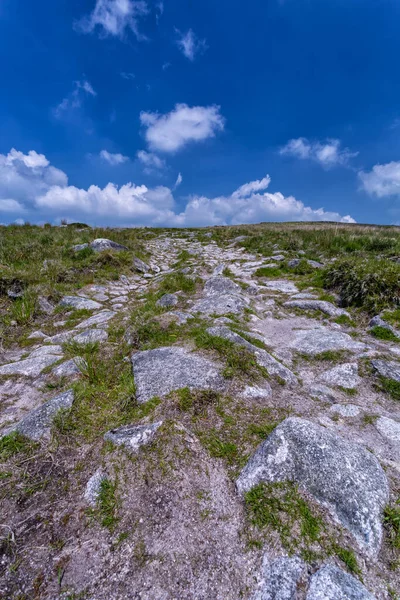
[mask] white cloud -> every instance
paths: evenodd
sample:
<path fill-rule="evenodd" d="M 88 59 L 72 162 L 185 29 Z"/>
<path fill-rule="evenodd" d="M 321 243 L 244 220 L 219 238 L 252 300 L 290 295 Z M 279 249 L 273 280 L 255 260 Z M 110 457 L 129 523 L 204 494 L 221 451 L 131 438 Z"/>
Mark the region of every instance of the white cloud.
<path fill-rule="evenodd" d="M 97 94 L 90 83 L 86 80 L 74 82 L 74 88 L 72 92 L 66 97 L 62 100 L 60 104 L 53 110 L 53 113 L 56 118 L 62 118 L 64 114 L 68 112 L 81 107 L 84 99 L 85 95 L 89 95 L 94 97 L 98 95 Z"/>
<path fill-rule="evenodd" d="M 361 181 L 362 187 L 366 192 L 372 195 L 375 195 L 380 198 L 388 196 L 400 195 L 400 161 L 397 162 L 393 161 L 382 165 L 378 164 L 374 166 L 370 172 L 359 171 L 358 175 Z"/>
<path fill-rule="evenodd" d="M 176 31 L 180 37 L 177 42 L 178 46 L 186 58 L 190 60 L 190 61 L 194 61 L 196 55 L 204 53 L 208 49 L 207 44 L 205 39 L 198 39 L 191 28 L 185 34 L 181 33 L 178 29 Z"/>
<path fill-rule="evenodd" d="M 145 138 L 151 149 L 166 152 L 174 152 L 182 148 L 190 142 L 197 141 L 201 141 L 211 137 L 215 137 L 216 133 L 223 130 L 225 121 L 220 112 L 220 107 L 215 105 L 206 107 L 198 106 L 190 107 L 186 104 L 177 104 L 173 110 L 167 114 L 161 115 L 157 113 L 145 112 L 141 112 L 140 117 L 141 124 L 146 127 Z"/>
<path fill-rule="evenodd" d="M 21 203 L 13 199 L 0 199 L 0 213 L 3 212 L 17 213 L 24 212 L 24 208 Z"/>
<path fill-rule="evenodd" d="M 85 218 L 97 223 L 137 225 L 191 226 L 249 223 L 272 220 L 277 221 L 326 221 L 355 222 L 349 215 L 343 217 L 337 213 L 308 207 L 292 196 L 286 197 L 280 192 L 270 193 L 266 191 L 270 183 L 270 176 L 244 184 L 231 194 L 212 198 L 201 196 L 190 197 L 183 211 L 178 212 L 171 188 L 163 186 L 149 187 L 129 182 L 121 186 L 109 183 L 103 189 L 93 184 L 87 189 L 69 185 L 66 174 L 51 166 L 46 157 L 33 151 L 27 154 L 13 150 L 7 155 L 0 155 L 0 209 L 11 214 L 27 210 L 33 221 L 59 217 L 61 213 L 65 218 L 74 220 Z M 178 175 L 175 187 L 182 181 L 182 177 Z"/>
<path fill-rule="evenodd" d="M 60 170 L 52 166 L 44 155 L 31 151 L 26 154 L 13 149 L 6 155 L 0 154 L 0 199 L 10 200 L 10 199 L 21 202 L 29 202 L 34 200 L 36 196 L 44 192 L 53 185 L 59 185 L 64 186 L 68 184 L 67 176 Z"/>
<path fill-rule="evenodd" d="M 179 172 L 173 189 L 175 189 L 180 186 L 183 180 L 183 178 L 180 172 Z"/>
<path fill-rule="evenodd" d="M 129 157 L 123 155 L 119 153 L 110 153 L 106 150 L 102 150 L 100 153 L 100 157 L 111 165 L 114 166 L 121 164 L 129 160 Z"/>
<path fill-rule="evenodd" d="M 142 164 L 144 168 L 144 172 L 148 174 L 152 174 L 156 171 L 162 170 L 166 168 L 166 164 L 165 160 L 153 153 L 144 151 L 145 150 L 141 150 L 137 152 L 137 158 Z"/>
<path fill-rule="evenodd" d="M 87 16 L 83 18 L 74 25 L 76 29 L 84 33 L 92 33 L 99 27 L 101 35 L 108 36 L 124 37 L 123 36 L 128 28 L 136 35 L 137 39 L 145 39 L 145 37 L 139 33 L 138 26 L 138 21 L 149 12 L 146 2 L 139 0 L 96 0 L 95 6 L 92 12 Z"/>
<path fill-rule="evenodd" d="M 354 219 L 348 215 L 343 217 L 339 213 L 326 211 L 322 208 L 313 209 L 304 205 L 304 203 L 291 196 L 286 197 L 280 192 L 270 193 L 266 192 L 256 193 L 267 188 L 270 182 L 270 178 L 267 174 L 263 179 L 244 184 L 230 195 L 213 198 L 209 198 L 202 196 L 195 196 L 190 198 L 184 212 L 176 216 L 176 223 L 185 226 L 218 225 L 248 223 L 255 223 L 263 221 L 337 221 L 345 223 L 355 223 Z"/>
<path fill-rule="evenodd" d="M 135 74 L 130 72 L 121 72 L 120 75 L 123 79 L 130 80 L 136 79 L 135 78 Z"/>
<path fill-rule="evenodd" d="M 289 155 L 303 160 L 307 159 L 315 161 L 325 168 L 329 168 L 340 165 L 347 166 L 350 159 L 358 155 L 358 152 L 352 152 L 347 148 L 342 149 L 340 140 L 336 139 L 329 139 L 324 143 L 318 142 L 311 142 L 306 138 L 290 139 L 287 144 L 279 150 L 281 155 Z"/>

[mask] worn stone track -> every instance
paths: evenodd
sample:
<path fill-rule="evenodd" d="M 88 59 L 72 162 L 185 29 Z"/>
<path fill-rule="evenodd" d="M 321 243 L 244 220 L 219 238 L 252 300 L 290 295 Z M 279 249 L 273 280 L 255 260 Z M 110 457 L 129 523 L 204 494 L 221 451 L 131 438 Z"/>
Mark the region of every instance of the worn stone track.
<path fill-rule="evenodd" d="M 388 599 L 400 592 L 399 572 L 389 570 L 395 560 L 382 525 L 385 505 L 400 494 L 400 406 L 376 387 L 378 374 L 400 382 L 399 351 L 392 343 L 376 340 L 365 330 L 335 323 L 335 318 L 348 313 L 330 303 L 319 301 L 316 290 L 299 291 L 295 280 L 255 278 L 254 272 L 269 261 L 249 253 L 235 243 L 224 247 L 171 233 L 160 235 L 147 243 L 149 270 L 102 285 L 90 285 L 63 299 L 60 305 L 93 310 L 93 314 L 68 330 L 64 315 L 50 315 L 51 336 L 39 330 L 32 333 L 33 347 L 8 349 L 0 355 L 1 436 L 17 431 L 42 444 L 50 444 L 52 420 L 60 408 L 71 408 L 74 393 L 64 386 L 65 396 L 49 391 L 48 384 L 66 377 L 69 384 L 82 376 L 82 358 L 66 358 L 63 343 L 99 343 L 104 350 L 110 344 L 110 329 L 115 323 L 129 330 L 129 314 L 148 290 L 155 290 L 184 249 L 190 254 L 186 269 L 203 280 L 194 297 L 179 292 L 163 300 L 164 314 L 184 325 L 194 316 L 207 318 L 208 333 L 246 348 L 265 375 L 262 382 L 225 379 L 221 362 L 186 341 L 126 356 L 131 361 L 139 405 L 160 396 L 160 413 L 114 431 L 101 433 L 95 453 L 88 447 L 67 450 L 73 463 L 87 463 L 73 491 L 46 504 L 46 518 L 58 523 L 67 513 L 74 524 L 61 548 L 42 547 L 35 553 L 34 537 L 29 537 L 21 567 L 20 597 L 6 557 L 0 583 L 0 598 L 61 598 L 170 600 L 305 599 Z M 246 546 L 246 517 L 242 495 L 261 483 L 295 481 L 308 499 L 323 511 L 333 532 L 336 528 L 357 557 L 363 582 L 334 556 L 305 561 L 304 557 L 289 557 L 275 534 L 254 547 Z M 231 474 L 221 458 L 210 456 L 198 436 L 196 424 L 172 413 L 162 414 L 170 393 L 183 388 L 226 394 L 242 400 L 244 412 L 249 401 L 288 416 L 262 444 L 241 473 Z M 117 538 L 99 526 L 81 527 L 80 517 L 89 506 L 95 506 L 104 478 L 115 471 L 118 460 L 125 461 L 118 469 L 122 496 L 118 510 L 131 534 Z M 17 539 L 25 535 L 23 519 L 39 519 L 33 507 L 28 515 L 17 513 L 11 499 L 4 503 L 5 526 Z M 171 443 L 166 459 L 151 455 L 152 444 L 164 444 Z M 119 454 L 99 455 L 103 439 L 120 447 Z M 172 474 L 162 479 L 163 461 L 175 461 Z M 32 574 L 41 573 L 42 581 L 33 597 Z M 336 362 L 318 359 L 321 353 L 337 353 Z M 57 567 L 62 569 L 62 584 L 57 582 Z M 282 260 L 279 248 L 272 259 Z M 73 502 L 73 516 L 67 509 Z"/>

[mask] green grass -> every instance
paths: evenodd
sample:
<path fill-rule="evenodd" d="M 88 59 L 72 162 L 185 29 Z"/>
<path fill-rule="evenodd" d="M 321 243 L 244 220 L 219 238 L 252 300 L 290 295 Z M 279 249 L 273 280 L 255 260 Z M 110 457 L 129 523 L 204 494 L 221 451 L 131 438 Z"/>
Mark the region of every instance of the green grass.
<path fill-rule="evenodd" d="M 374 327 L 370 329 L 370 334 L 374 337 L 381 340 L 390 341 L 398 343 L 400 342 L 400 340 L 393 332 L 386 328 L 382 326 L 374 326 Z"/>
<path fill-rule="evenodd" d="M 17 454 L 21 453 L 25 453 L 31 450 L 34 446 L 33 442 L 28 439 L 17 432 L 12 432 L 5 436 L 0 439 L 0 460 L 5 461 Z"/>
<path fill-rule="evenodd" d="M 188 276 L 181 272 L 177 271 L 165 276 L 162 280 L 159 289 L 159 295 L 166 293 L 173 293 L 178 291 L 182 291 L 188 294 L 194 293 L 196 289 L 196 279 L 192 277 Z"/>
<path fill-rule="evenodd" d="M 282 269 L 279 267 L 270 267 L 272 268 L 264 267 L 260 267 L 255 271 L 254 275 L 257 277 L 263 277 L 270 278 L 281 277 L 283 273 Z"/>
<path fill-rule="evenodd" d="M 99 495 L 97 501 L 97 515 L 100 521 L 101 525 L 107 528 L 111 531 L 113 531 L 119 520 L 117 513 L 118 501 L 116 492 L 117 486 L 116 482 L 111 482 L 108 478 L 101 480 Z"/>
<path fill-rule="evenodd" d="M 349 316 L 345 315 L 340 315 L 340 316 L 334 319 L 333 322 L 334 322 L 341 325 L 345 325 L 353 327 L 357 326 L 356 325 L 356 324 Z"/>
<path fill-rule="evenodd" d="M 384 517 L 383 521 L 388 534 L 388 538 L 391 546 L 397 550 L 400 550 L 400 497 L 393 505 L 389 505 L 385 508 L 384 513 Z"/>
<path fill-rule="evenodd" d="M 353 551 L 349 549 L 337 545 L 333 545 L 333 549 L 335 553 L 338 557 L 346 566 L 351 573 L 357 575 L 361 576 L 361 570 L 358 564 L 357 559 Z"/>
<path fill-rule="evenodd" d="M 212 430 L 205 433 L 200 434 L 200 440 L 212 457 L 225 459 L 228 464 L 233 464 L 238 458 L 238 448 L 236 444 L 230 441 L 226 441 L 220 437 L 219 433 L 215 430 Z"/>
<path fill-rule="evenodd" d="M 394 399 L 398 401 L 400 401 L 400 382 L 387 378 L 381 376 L 379 379 L 380 383 L 381 389 L 386 392 Z"/>
<path fill-rule="evenodd" d="M 341 361 L 345 359 L 347 355 L 346 351 L 340 350 L 335 351 L 333 350 L 329 350 L 323 352 L 312 355 L 302 353 L 298 353 L 298 356 L 305 360 L 310 362 L 315 361 L 329 361 L 336 362 Z"/>
<path fill-rule="evenodd" d="M 267 378 L 265 370 L 258 366 L 255 356 L 245 348 L 221 337 L 211 335 L 201 328 L 194 332 L 194 339 L 197 347 L 209 350 L 213 350 L 217 352 L 220 358 L 224 360 L 226 365 L 223 371 L 223 375 L 227 378 L 239 377 L 254 381 L 262 377 Z"/>
<path fill-rule="evenodd" d="M 269 529 L 277 531 L 285 548 L 291 548 L 292 538 L 292 531 L 296 523 L 299 525 L 301 539 L 308 544 L 318 541 L 322 527 L 322 521 L 298 492 L 297 487 L 291 483 L 276 483 L 270 484 L 260 483 L 245 494 L 245 502 L 250 522 L 257 528 L 262 530 Z"/>

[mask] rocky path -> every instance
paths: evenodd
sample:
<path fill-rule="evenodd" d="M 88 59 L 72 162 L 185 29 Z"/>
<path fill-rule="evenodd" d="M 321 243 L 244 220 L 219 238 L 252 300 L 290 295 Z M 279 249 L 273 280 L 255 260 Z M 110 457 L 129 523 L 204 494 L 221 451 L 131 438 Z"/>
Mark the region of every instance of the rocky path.
<path fill-rule="evenodd" d="M 63 299 L 39 330 L 30 333 L 31 346 L 4 351 L 0 356 L 0 425 L 3 438 L 18 432 L 54 454 L 53 425 L 59 414 L 75 408 L 74 383 L 87 376 L 88 365 L 77 349 L 96 343 L 104 355 L 117 344 L 115 331 L 124 330 L 124 343 L 134 344 L 122 360 L 131 361 L 137 405 L 142 411 L 134 421 L 109 431 L 100 431 L 96 443 L 68 446 L 67 490 L 46 504 L 46 518 L 69 533 L 60 548 L 36 541 L 32 530 L 22 551 L 20 575 L 12 573 L 10 556 L 5 551 L 0 598 L 60 598 L 178 600 L 357 599 L 400 598 L 399 559 L 384 523 L 384 510 L 400 497 L 400 404 L 380 388 L 380 380 L 400 382 L 399 346 L 373 338 L 366 328 L 353 327 L 348 312 L 321 298 L 317 289 L 299 289 L 296 280 L 255 277 L 258 268 L 271 266 L 286 258 L 278 247 L 270 259 L 250 254 L 234 243 L 220 248 L 214 241 L 198 241 L 194 233 L 182 238 L 172 233 L 160 235 L 146 243 L 150 258 L 146 264 L 136 260 L 136 273 L 102 285 L 90 285 Z M 197 281 L 193 294 L 179 290 L 159 296 L 154 319 L 163 332 L 174 328 L 169 343 L 151 341 L 148 349 L 135 348 L 132 314 L 145 304 L 148 293 L 156 294 L 166 277 L 178 273 Z M 98 525 L 82 526 L 84 511 L 95 510 L 106 481 L 118 482 L 120 532 L 112 533 Z M 40 538 L 39 502 L 20 509 L 11 499 L 6 500 L 4 528 L 18 538 L 25 539 L 24 521 L 35 517 Z M 242 429 L 247 426 L 243 457 L 239 461 L 225 432 Z M 319 516 L 313 522 L 303 502 L 309 502 Z M 69 316 L 83 309 L 91 312 L 77 321 Z M 322 532 L 319 537 L 306 529 L 311 523 Z M 283 523 L 276 527 L 276 506 Z M 295 487 L 290 502 L 287 485 Z M 265 430 L 266 414 L 273 426 Z M 42 582 L 34 587 L 35 574 Z M 226 365 L 223 352 L 230 352 Z M 275 514 L 275 526 L 268 518 Z"/>

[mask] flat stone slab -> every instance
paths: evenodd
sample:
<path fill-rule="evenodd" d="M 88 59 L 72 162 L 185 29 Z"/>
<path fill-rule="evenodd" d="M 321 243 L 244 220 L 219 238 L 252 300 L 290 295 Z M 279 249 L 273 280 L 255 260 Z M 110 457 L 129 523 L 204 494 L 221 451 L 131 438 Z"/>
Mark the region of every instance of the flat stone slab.
<path fill-rule="evenodd" d="M 48 401 L 31 412 L 16 425 L 3 432 L 3 436 L 13 432 L 17 432 L 26 437 L 32 440 L 37 441 L 41 439 L 50 437 L 51 427 L 55 417 L 60 410 L 69 410 L 72 406 L 74 399 L 74 394 L 72 390 L 67 391 Z"/>
<path fill-rule="evenodd" d="M 370 361 L 373 367 L 381 376 L 395 381 L 400 383 L 400 363 L 395 361 L 390 361 L 380 360 L 376 360 L 378 359 Z"/>
<path fill-rule="evenodd" d="M 104 310 L 97 314 L 92 316 L 75 326 L 76 329 L 85 329 L 96 326 L 105 324 L 114 317 L 115 317 L 117 313 L 113 311 L 108 310 Z"/>
<path fill-rule="evenodd" d="M 73 246 L 73 251 L 79 251 L 84 249 L 88 247 L 92 248 L 95 252 L 99 252 L 107 250 L 114 250 L 119 251 L 124 250 L 128 250 L 128 248 L 120 244 L 108 239 L 104 238 L 100 238 L 93 240 L 90 244 L 86 243 Z"/>
<path fill-rule="evenodd" d="M 339 386 L 348 389 L 353 389 L 363 381 L 358 374 L 358 367 L 357 363 L 344 363 L 324 372 L 319 376 L 319 380 L 331 386 Z"/>
<path fill-rule="evenodd" d="M 255 356 L 258 364 L 267 370 L 268 374 L 279 377 L 289 384 L 295 384 L 298 382 L 296 377 L 293 372 L 286 367 L 272 356 L 265 350 L 255 346 L 227 327 L 222 325 L 206 329 L 208 333 L 213 336 L 221 337 L 244 347 Z"/>
<path fill-rule="evenodd" d="M 244 398 L 267 398 L 271 397 L 272 393 L 272 388 L 266 381 L 261 388 L 261 386 L 246 386 L 242 393 Z"/>
<path fill-rule="evenodd" d="M 325 327 L 319 327 L 319 328 L 294 332 L 295 338 L 289 343 L 289 347 L 301 353 L 313 355 L 328 351 L 338 351 L 342 350 L 352 352 L 360 352 L 366 350 L 367 346 L 363 343 L 356 341 L 348 334 Z"/>
<path fill-rule="evenodd" d="M 385 417 L 380 417 L 376 420 L 375 425 L 380 433 L 387 439 L 392 443 L 400 445 L 400 423 L 389 418 Z"/>
<path fill-rule="evenodd" d="M 0 366 L 0 375 L 22 375 L 28 377 L 36 377 L 40 375 L 43 370 L 58 361 L 62 358 L 62 354 L 55 354 L 46 353 L 33 356 L 31 355 L 24 360 Z"/>
<path fill-rule="evenodd" d="M 249 301 L 243 297 L 238 295 L 222 294 L 224 295 L 217 296 L 217 295 L 200 300 L 193 305 L 192 310 L 195 314 L 197 312 L 208 315 L 214 314 L 217 315 L 223 315 L 228 313 L 241 314 L 248 305 Z"/>
<path fill-rule="evenodd" d="M 237 490 L 243 494 L 262 482 L 273 482 L 292 481 L 326 507 L 337 520 L 354 535 L 360 545 L 371 555 L 375 555 L 379 552 L 382 536 L 381 515 L 389 497 L 389 489 L 386 476 L 375 456 L 361 446 L 351 443 L 325 428 L 300 418 L 292 417 L 282 422 L 258 448 L 241 473 L 237 481 Z"/>
<path fill-rule="evenodd" d="M 325 565 L 311 576 L 310 586 L 305 600 L 376 600 L 360 582 L 352 576 L 334 565 Z"/>
<path fill-rule="evenodd" d="M 162 397 L 175 390 L 187 387 L 191 389 L 205 389 L 222 390 L 226 382 L 220 373 L 220 368 L 206 358 L 179 347 L 163 347 L 155 349 L 136 353 L 132 355 L 132 361 L 136 390 L 137 402 L 142 403 L 156 396 Z"/>
<path fill-rule="evenodd" d="M 64 296 L 58 305 L 69 307 L 76 309 L 83 309 L 94 310 L 102 308 L 102 305 L 98 302 L 91 300 L 87 298 L 75 296 Z"/>
<path fill-rule="evenodd" d="M 90 343 L 99 343 L 107 341 L 108 337 L 108 333 L 101 329 L 89 329 L 73 337 L 72 340 L 77 343 L 83 345 Z"/>
<path fill-rule="evenodd" d="M 270 290 L 289 294 L 296 293 L 299 291 L 297 287 L 293 282 L 285 280 L 272 280 L 268 281 L 263 281 L 264 285 Z"/>
<path fill-rule="evenodd" d="M 282 556 L 272 561 L 269 560 L 267 556 L 264 556 L 262 568 L 262 577 L 257 590 L 250 600 L 296 600 L 297 596 L 298 584 L 306 572 L 306 564 L 299 558 Z"/>
<path fill-rule="evenodd" d="M 349 316 L 348 312 L 335 306 L 331 303 L 326 301 L 312 300 L 298 300 L 292 300 L 284 303 L 284 306 L 288 308 L 294 307 L 306 310 L 317 310 L 322 312 L 328 315 L 328 316 L 337 317 L 344 315 Z"/>
<path fill-rule="evenodd" d="M 154 438 L 157 431 L 162 424 L 162 422 L 157 422 L 152 424 L 135 426 L 131 425 L 125 426 L 109 431 L 104 435 L 104 439 L 118 446 L 124 446 L 129 452 L 137 452 L 140 447 L 150 443 Z"/>
<path fill-rule="evenodd" d="M 133 267 L 134 267 L 136 271 L 143 273 L 147 273 L 151 270 L 150 269 L 149 265 L 148 265 L 140 259 L 136 257 L 133 260 Z"/>

